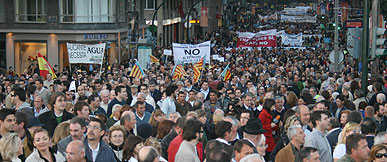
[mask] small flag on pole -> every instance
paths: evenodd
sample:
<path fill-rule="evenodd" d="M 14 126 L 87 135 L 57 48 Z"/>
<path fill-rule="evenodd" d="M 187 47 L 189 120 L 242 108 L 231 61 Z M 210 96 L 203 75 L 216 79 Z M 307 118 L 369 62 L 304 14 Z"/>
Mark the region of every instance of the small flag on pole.
<path fill-rule="evenodd" d="M 188 74 L 184 69 L 182 65 L 183 64 L 179 64 L 179 61 L 178 61 L 175 66 L 173 71 L 172 74 L 173 75 L 172 80 L 179 79 L 180 79 L 184 76 L 189 76 Z"/>
<path fill-rule="evenodd" d="M 38 63 L 41 77 L 42 76 L 47 77 L 48 72 L 49 73 L 51 74 L 53 79 L 55 79 L 57 77 L 54 72 L 53 68 L 51 66 L 39 51 L 38 52 Z"/>
<path fill-rule="evenodd" d="M 136 62 L 132 68 L 131 72 L 129 76 L 129 77 L 133 77 L 141 79 L 145 74 L 138 62 L 136 59 Z"/>
<path fill-rule="evenodd" d="M 231 78 L 231 72 L 229 68 L 229 64 L 228 64 L 221 74 L 221 76 L 225 77 L 223 79 L 223 81 L 226 81 Z"/>
<path fill-rule="evenodd" d="M 203 70 L 201 69 L 205 68 L 205 62 L 206 56 L 204 56 L 204 57 L 200 59 L 200 61 L 193 65 L 196 66 L 199 70 Z"/>
<path fill-rule="evenodd" d="M 153 55 L 149 55 L 150 57 L 150 62 L 153 63 L 159 63 L 159 59 L 158 59 L 154 56 Z"/>
<path fill-rule="evenodd" d="M 194 83 L 197 83 L 198 82 L 200 78 L 201 72 L 197 66 L 195 65 L 193 65 L 194 77 L 194 81 L 193 79 Z"/>

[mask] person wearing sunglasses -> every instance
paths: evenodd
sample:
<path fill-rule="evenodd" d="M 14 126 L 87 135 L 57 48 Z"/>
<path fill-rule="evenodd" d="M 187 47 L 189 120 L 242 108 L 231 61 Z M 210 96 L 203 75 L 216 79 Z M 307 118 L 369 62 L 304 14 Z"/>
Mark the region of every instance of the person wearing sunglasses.
<path fill-rule="evenodd" d="M 368 162 L 387 162 L 387 148 L 386 146 L 382 144 L 377 144 L 379 145 L 374 145 L 371 150 L 370 152 L 370 156 L 369 157 Z"/>

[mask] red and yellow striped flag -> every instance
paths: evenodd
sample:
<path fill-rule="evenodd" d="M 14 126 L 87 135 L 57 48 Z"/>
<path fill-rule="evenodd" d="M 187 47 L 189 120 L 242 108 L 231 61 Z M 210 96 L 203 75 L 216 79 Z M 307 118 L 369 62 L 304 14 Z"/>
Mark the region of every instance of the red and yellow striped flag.
<path fill-rule="evenodd" d="M 223 81 L 226 81 L 231 78 L 231 72 L 229 68 L 229 64 L 228 64 L 221 74 L 221 76 L 225 77 L 224 78 Z"/>
<path fill-rule="evenodd" d="M 174 70 L 173 72 L 173 76 L 172 80 L 179 79 L 180 79 L 184 76 L 189 76 L 187 72 L 186 72 L 181 64 L 177 65 L 176 65 Z"/>
<path fill-rule="evenodd" d="M 49 72 L 52 76 L 52 79 L 55 79 L 57 77 L 54 72 L 53 68 L 51 66 L 39 51 L 38 53 L 38 59 L 37 57 L 40 73 L 41 76 L 47 77 L 47 75 Z"/>
<path fill-rule="evenodd" d="M 159 63 L 159 59 L 158 59 L 154 56 L 153 55 L 149 55 L 150 57 L 150 62 L 153 63 Z"/>
<path fill-rule="evenodd" d="M 145 74 L 142 69 L 137 60 L 136 62 L 132 68 L 131 72 L 129 76 L 129 77 L 133 77 L 141 79 L 144 74 L 145 76 Z"/>
<path fill-rule="evenodd" d="M 194 80 L 193 78 L 194 83 L 197 83 L 199 80 L 201 73 L 201 72 L 197 66 L 196 65 L 195 63 L 193 66 L 194 76 Z"/>
<path fill-rule="evenodd" d="M 200 70 L 202 70 L 204 68 L 205 64 L 205 55 L 204 57 L 200 59 L 200 61 L 193 65 L 195 66 Z"/>

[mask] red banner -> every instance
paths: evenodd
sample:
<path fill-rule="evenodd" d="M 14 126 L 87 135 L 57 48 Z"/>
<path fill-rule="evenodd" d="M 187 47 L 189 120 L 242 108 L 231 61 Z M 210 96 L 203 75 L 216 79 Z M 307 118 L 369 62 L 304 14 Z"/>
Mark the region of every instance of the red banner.
<path fill-rule="evenodd" d="M 201 9 L 200 25 L 200 27 L 208 27 L 208 7 L 206 6 L 202 6 Z"/>
<path fill-rule="evenodd" d="M 241 37 L 238 38 L 237 47 L 276 47 L 277 45 L 277 40 L 276 35 L 263 35 L 259 36 L 255 36 L 251 38 Z"/>

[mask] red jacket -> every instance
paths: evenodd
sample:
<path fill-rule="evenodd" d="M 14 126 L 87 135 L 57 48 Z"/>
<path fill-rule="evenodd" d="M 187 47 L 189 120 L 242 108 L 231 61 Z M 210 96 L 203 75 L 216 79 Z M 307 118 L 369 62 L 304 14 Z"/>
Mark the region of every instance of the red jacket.
<path fill-rule="evenodd" d="M 269 112 L 266 111 L 268 110 L 262 109 L 261 113 L 259 115 L 259 119 L 261 119 L 263 129 L 266 130 L 266 134 L 265 132 L 264 135 L 266 138 L 266 144 L 269 146 L 266 149 L 267 152 L 272 152 L 275 147 L 275 144 L 274 139 L 272 133 L 273 130 L 271 126 L 272 120 L 273 119 Z"/>
<path fill-rule="evenodd" d="M 181 143 L 183 142 L 183 138 L 181 133 L 173 139 L 170 143 L 167 151 L 168 153 L 168 162 L 175 162 L 175 157 L 177 152 L 179 148 Z M 199 142 L 196 146 L 197 151 L 200 161 L 203 161 L 203 146 L 202 142 Z"/>

